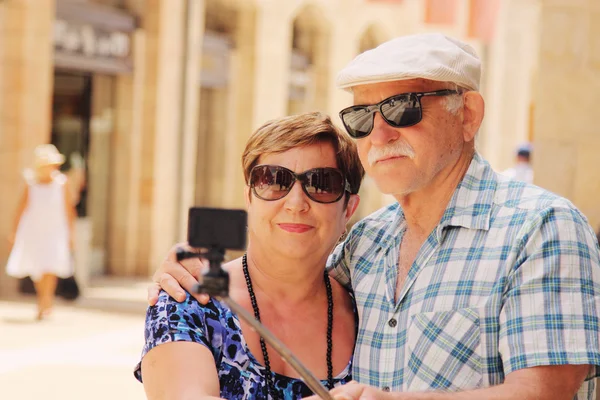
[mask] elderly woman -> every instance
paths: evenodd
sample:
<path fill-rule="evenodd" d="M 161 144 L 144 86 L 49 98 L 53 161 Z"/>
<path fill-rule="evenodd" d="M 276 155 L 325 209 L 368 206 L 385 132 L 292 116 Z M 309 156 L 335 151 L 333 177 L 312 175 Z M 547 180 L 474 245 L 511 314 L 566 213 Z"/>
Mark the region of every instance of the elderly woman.
<path fill-rule="evenodd" d="M 309 113 L 270 121 L 258 129 L 249 139 L 241 160 L 247 185 L 245 196 L 248 213 L 248 247 L 245 255 L 224 265 L 230 275 L 230 297 L 259 319 L 329 388 L 351 381 L 350 367 L 356 332 L 357 317 L 350 293 L 324 272 L 326 260 L 359 204 L 358 192 L 364 172 L 359 161 L 354 143 L 334 126 L 330 118 L 318 113 Z M 161 291 L 157 304 L 148 309 L 146 324 L 146 345 L 134 375 L 143 382 L 149 399 L 191 399 L 208 398 L 247 399 L 297 399 L 312 394 L 295 371 L 248 326 L 219 301 L 211 299 L 205 307 L 190 296 L 181 304 Z M 173 251 L 166 262 L 175 262 Z"/>

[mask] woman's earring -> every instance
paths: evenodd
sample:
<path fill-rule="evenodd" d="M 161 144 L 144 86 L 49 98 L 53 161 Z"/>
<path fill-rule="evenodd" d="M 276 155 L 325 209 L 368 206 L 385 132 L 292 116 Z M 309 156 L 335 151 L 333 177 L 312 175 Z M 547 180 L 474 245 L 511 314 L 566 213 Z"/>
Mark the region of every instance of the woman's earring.
<path fill-rule="evenodd" d="M 348 231 L 347 227 L 346 227 L 343 233 L 338 240 L 338 244 L 342 242 L 346 239 L 348 235 Z"/>

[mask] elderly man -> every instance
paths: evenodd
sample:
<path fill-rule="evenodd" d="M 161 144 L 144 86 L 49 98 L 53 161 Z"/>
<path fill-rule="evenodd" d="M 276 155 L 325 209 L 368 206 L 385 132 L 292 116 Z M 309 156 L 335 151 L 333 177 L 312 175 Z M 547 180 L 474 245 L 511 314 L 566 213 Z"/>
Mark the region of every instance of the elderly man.
<path fill-rule="evenodd" d="M 599 323 L 600 263 L 595 234 L 584 217 L 569 201 L 536 187 L 498 175 L 476 151 L 474 141 L 484 116 L 484 102 L 479 90 L 480 62 L 471 46 L 439 34 L 422 34 L 397 38 L 358 56 L 338 76 L 339 87 L 353 91 L 354 105 L 341 111 L 340 116 L 349 134 L 356 139 L 362 164 L 383 193 L 395 195 L 397 202 L 358 222 L 328 260 L 333 276 L 354 289 L 360 319 L 352 375 L 357 382 L 334 390 L 335 397 L 353 399 L 595 399 L 595 378 L 600 364 Z M 172 275 L 185 287 L 190 288 L 194 278 L 177 264 L 164 265 L 153 278 L 174 295 L 180 290 Z"/>

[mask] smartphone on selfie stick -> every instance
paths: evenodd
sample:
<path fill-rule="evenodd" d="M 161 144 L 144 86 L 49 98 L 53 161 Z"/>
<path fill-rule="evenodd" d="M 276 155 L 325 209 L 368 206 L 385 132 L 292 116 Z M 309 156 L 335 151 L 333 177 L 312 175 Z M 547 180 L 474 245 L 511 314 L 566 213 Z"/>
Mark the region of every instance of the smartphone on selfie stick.
<path fill-rule="evenodd" d="M 207 258 L 210 264 L 210 268 L 203 276 L 202 282 L 194 287 L 195 293 L 206 294 L 223 302 L 235 313 L 244 320 L 296 370 L 310 389 L 317 395 L 326 400 L 334 400 L 328 391 L 314 375 L 294 356 L 292 352 L 265 327 L 248 312 L 229 297 L 229 274 L 220 266 L 224 260 L 226 250 L 246 250 L 247 213 L 243 210 L 194 207 L 189 209 L 188 224 L 188 244 L 192 247 L 198 249 L 204 249 L 200 252 L 191 252 L 181 249 L 176 252 L 178 261 L 188 258 Z"/>

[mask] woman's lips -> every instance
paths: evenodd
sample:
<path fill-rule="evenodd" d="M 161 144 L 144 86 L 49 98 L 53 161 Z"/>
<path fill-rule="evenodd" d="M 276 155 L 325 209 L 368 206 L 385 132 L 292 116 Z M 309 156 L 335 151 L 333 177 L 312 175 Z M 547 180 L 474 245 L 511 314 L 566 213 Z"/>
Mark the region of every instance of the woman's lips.
<path fill-rule="evenodd" d="M 313 227 L 309 225 L 301 224 L 285 223 L 281 223 L 277 225 L 283 230 L 292 233 L 303 233 L 308 231 L 312 229 Z"/>

